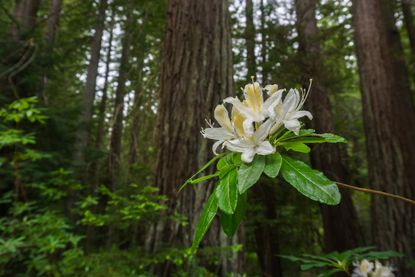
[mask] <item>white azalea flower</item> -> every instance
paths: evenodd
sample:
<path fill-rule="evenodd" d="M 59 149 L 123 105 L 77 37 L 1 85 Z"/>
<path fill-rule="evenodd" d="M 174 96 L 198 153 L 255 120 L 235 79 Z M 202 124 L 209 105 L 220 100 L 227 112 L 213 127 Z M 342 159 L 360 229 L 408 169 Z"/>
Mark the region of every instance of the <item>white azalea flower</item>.
<path fill-rule="evenodd" d="M 230 103 L 245 117 L 245 121 L 243 122 L 244 128 L 248 135 L 252 135 L 254 131 L 253 126 L 252 127 L 253 122 L 262 122 L 269 116 L 269 112 L 278 104 L 281 99 L 282 93 L 278 93 L 275 91 L 264 103 L 262 89 L 257 81 L 252 83 L 245 86 L 244 91 L 244 96 L 245 100 L 242 102 L 237 98 L 229 97 L 224 99 L 224 103 Z M 279 91 L 282 92 L 283 90 Z"/>
<path fill-rule="evenodd" d="M 268 120 L 261 125 L 256 130 L 251 137 L 243 133 L 239 138 L 227 141 L 224 144 L 228 149 L 234 152 L 238 152 L 242 153 L 241 158 L 242 161 L 248 163 L 252 162 L 253 159 L 256 154 L 263 155 L 268 155 L 274 153 L 275 149 L 269 141 L 265 140 L 269 133 L 269 130 L 272 125 L 272 121 Z M 243 128 L 239 127 L 238 130 L 244 130 Z"/>
<path fill-rule="evenodd" d="M 394 271 L 393 267 L 387 266 L 383 266 L 380 262 L 376 261 L 375 265 L 376 264 L 375 268 L 376 268 L 373 274 L 373 277 L 395 277 L 394 273 L 392 272 Z"/>
<path fill-rule="evenodd" d="M 271 134 L 278 130 L 282 125 L 289 130 L 293 131 L 297 135 L 298 135 L 301 125 L 300 121 L 298 119 L 305 116 L 312 120 L 312 115 L 309 111 L 300 110 L 303 106 L 308 96 L 310 90 L 311 84 L 310 80 L 310 86 L 307 91 L 303 90 L 300 92 L 296 89 L 291 89 L 286 96 L 283 101 L 278 103 L 275 108 L 270 110 L 270 117 L 274 119 L 275 123 L 270 132 Z"/>
<path fill-rule="evenodd" d="M 360 264 L 357 261 L 352 264 L 356 267 L 355 268 L 353 272 L 352 277 L 368 277 L 370 273 L 372 273 L 374 267 L 373 263 L 368 261 L 368 260 L 365 259 L 361 261 Z"/>
<path fill-rule="evenodd" d="M 214 117 L 221 127 L 213 127 L 213 124 L 208 124 L 211 126 L 207 128 L 201 130 L 202 136 L 209 139 L 218 140 L 213 145 L 212 149 L 215 154 L 217 154 L 216 150 L 218 146 L 228 140 L 237 138 L 238 137 L 232 124 L 229 118 L 228 110 L 222 105 L 218 105 L 215 109 L 214 113 Z"/>

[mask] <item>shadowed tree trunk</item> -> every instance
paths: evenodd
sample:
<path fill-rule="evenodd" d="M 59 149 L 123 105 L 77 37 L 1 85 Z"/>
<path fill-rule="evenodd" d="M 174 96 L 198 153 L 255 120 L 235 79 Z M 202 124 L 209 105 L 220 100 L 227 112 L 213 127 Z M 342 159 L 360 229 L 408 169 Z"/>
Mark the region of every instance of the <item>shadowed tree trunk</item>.
<path fill-rule="evenodd" d="M 405 0 L 400 0 L 401 4 L 401 7 L 403 15 L 404 25 L 405 23 L 405 28 L 407 32 L 410 44 L 412 57 L 413 61 L 411 62 L 414 62 L 415 56 L 415 26 L 413 16 L 413 10 L 412 5 L 413 7 L 413 1 Z"/>
<path fill-rule="evenodd" d="M 117 87 L 115 93 L 115 100 L 112 118 L 112 122 L 110 140 L 109 165 L 109 184 L 111 189 L 115 189 L 116 186 L 119 180 L 120 171 L 121 153 L 123 125 L 124 99 L 126 92 L 126 84 L 128 76 L 130 51 L 132 39 L 132 35 L 129 29 L 132 27 L 133 19 L 134 18 L 131 9 L 127 13 L 127 17 L 124 28 L 124 32 L 122 40 L 122 50 L 117 81 Z"/>
<path fill-rule="evenodd" d="M 358 1 L 353 0 L 353 11 L 355 30 L 355 37 L 362 93 L 364 121 L 367 140 L 368 159 L 370 184 L 373 188 L 405 196 L 414 199 L 415 161 L 415 134 L 414 129 L 408 126 L 415 126 L 415 114 L 409 87 L 408 75 L 399 76 L 405 68 L 405 64 L 397 69 L 396 54 L 390 52 L 394 50 L 384 25 L 385 21 L 379 1 L 375 0 Z M 374 239 L 376 246 L 383 250 L 395 250 L 405 254 L 405 260 L 410 260 L 414 258 L 414 207 L 399 201 L 372 196 L 372 224 Z M 400 276 L 414 276 L 414 270 L 405 269 L 402 261 L 397 264 Z"/>
<path fill-rule="evenodd" d="M 261 268 L 262 274 L 263 277 L 272 276 L 278 277 L 283 276 L 283 273 L 279 256 L 279 246 L 278 227 L 275 222 L 277 219 L 277 204 L 275 184 L 268 182 L 264 179 L 260 179 L 262 181 L 253 187 L 253 192 L 251 195 L 254 203 L 261 205 L 261 212 L 263 212 L 263 216 L 255 222 L 254 233 L 256 245 L 256 251 Z"/>
<path fill-rule="evenodd" d="M 103 31 L 105 26 L 105 20 L 107 7 L 108 5 L 107 0 L 101 0 L 99 4 L 99 10 L 90 52 L 90 58 L 87 70 L 87 77 L 82 99 L 78 130 L 77 129 L 74 157 L 74 164 L 77 170 L 84 173 L 78 173 L 79 177 L 85 180 L 87 176 L 87 170 L 85 170 L 85 151 L 88 144 L 90 132 L 90 127 L 92 118 L 94 101 L 95 97 L 96 83 L 98 72 Z"/>
<path fill-rule="evenodd" d="M 114 23 L 114 11 L 111 15 L 111 20 L 109 34 L 108 43 L 105 62 L 105 67 L 104 84 L 102 90 L 102 95 L 98 110 L 98 122 L 96 135 L 95 140 L 95 150 L 102 151 L 106 128 L 105 127 L 105 121 L 107 108 L 108 96 L 108 90 L 110 82 L 109 78 L 111 69 L 110 70 L 110 65 L 112 61 L 111 57 L 113 48 Z M 100 170 L 102 165 L 99 161 L 95 161 L 93 165 L 92 172 L 92 178 L 93 186 L 95 187 L 99 184 L 100 178 Z"/>
<path fill-rule="evenodd" d="M 246 20 L 245 37 L 246 41 L 247 57 L 247 61 L 248 79 L 252 76 L 256 76 L 256 70 L 255 47 L 255 31 L 254 18 L 253 20 L 254 15 L 253 2 L 252 0 L 246 0 L 245 2 L 246 6 L 245 10 Z"/>
<path fill-rule="evenodd" d="M 261 23 L 261 49 L 262 77 L 262 81 L 263 85 L 268 82 L 268 72 L 267 51 L 267 45 L 266 40 L 267 42 L 266 25 L 266 13 L 265 9 L 264 0 L 261 0 L 260 3 Z"/>
<path fill-rule="evenodd" d="M 269 223 L 276 220 L 276 213 L 277 207 L 274 195 L 276 192 L 273 187 L 262 179 L 260 183 L 253 187 L 253 202 L 257 203 L 261 203 L 261 208 L 264 214 L 265 221 L 255 221 L 254 234 L 256 245 L 256 253 L 258 257 L 263 276 L 282 276 L 282 271 L 280 259 L 278 256 L 279 252 L 279 246 L 277 232 L 277 226 Z M 255 27 L 253 19 L 254 11 L 252 0 L 246 0 L 246 25 L 245 34 L 247 54 L 246 60 L 248 72 L 247 75 L 247 81 L 253 76 L 257 76 L 256 70 L 255 43 Z M 265 22 L 265 12 L 263 0 L 260 4 L 261 16 L 261 38 L 262 76 L 263 82 L 266 74 L 265 66 L 266 59 Z"/>
<path fill-rule="evenodd" d="M 303 68 L 304 78 L 314 78 L 315 80 L 307 104 L 315 119 L 310 124 L 318 133 L 331 132 L 335 132 L 334 127 L 334 122 L 329 99 L 329 90 L 327 82 L 325 78 L 319 40 L 319 31 L 317 27 L 316 14 L 316 10 L 317 0 L 296 0 L 295 5 L 297 16 L 297 30 L 299 34 L 300 52 L 304 61 Z M 341 191 L 342 197 L 341 203 L 336 206 L 320 205 L 324 228 L 324 247 L 326 252 L 337 251 L 342 251 L 357 247 L 361 239 L 357 216 L 350 195 L 349 191 Z M 322 171 L 331 179 L 345 182 L 349 182 L 349 174 L 342 158 L 342 152 L 339 144 L 324 144 L 314 146 L 311 155 L 311 160 L 313 167 Z"/>
<path fill-rule="evenodd" d="M 157 155 L 155 183 L 160 189 L 160 193 L 167 195 L 168 214 L 179 212 L 185 215 L 191 223 L 185 226 L 172 221 L 159 222 L 150 243 L 152 249 L 157 250 L 163 246 L 184 245 L 190 245 L 194 229 L 201 210 L 212 190 L 212 184 L 204 184 L 196 186 L 190 186 L 177 194 L 178 187 L 194 172 L 212 157 L 211 143 L 206 141 L 200 134 L 200 128 L 206 126 L 205 119 L 212 117 L 213 110 L 223 97 L 231 95 L 233 90 L 232 69 L 232 58 L 230 32 L 230 20 L 228 12 L 228 1 L 220 0 L 205 1 L 201 0 L 170 0 L 168 4 L 166 34 L 161 71 L 161 81 L 158 124 Z M 215 223 L 213 229 L 202 243 L 201 248 L 208 243 L 218 245 L 219 233 Z M 169 276 L 171 265 L 165 265 L 159 276 Z"/>
<path fill-rule="evenodd" d="M 12 26 L 12 30 L 11 31 L 13 39 L 17 41 L 24 37 L 26 34 L 34 29 L 36 25 L 37 13 L 40 7 L 41 0 L 15 0 L 15 9 L 14 14 L 16 21 Z"/>
<path fill-rule="evenodd" d="M 63 1 L 64 0 L 52 0 L 50 4 L 50 11 L 48 16 L 49 16 L 47 23 L 46 32 L 44 36 L 44 43 L 47 49 L 51 48 L 55 40 L 56 34 L 60 19 Z"/>

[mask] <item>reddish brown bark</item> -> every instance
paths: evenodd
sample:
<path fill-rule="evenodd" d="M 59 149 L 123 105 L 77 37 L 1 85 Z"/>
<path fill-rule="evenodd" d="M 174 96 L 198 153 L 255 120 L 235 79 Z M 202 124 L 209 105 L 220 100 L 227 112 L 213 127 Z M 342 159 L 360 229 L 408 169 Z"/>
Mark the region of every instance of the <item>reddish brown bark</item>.
<path fill-rule="evenodd" d="M 355 30 L 355 37 L 359 68 L 362 93 L 364 120 L 367 143 L 370 186 L 376 189 L 414 198 L 415 162 L 415 132 L 411 126 L 415 126 L 415 113 L 409 87 L 408 75 L 402 74 L 406 67 L 395 58 L 401 54 L 391 52 L 396 50 L 393 46 L 387 31 L 380 1 L 374 0 L 359 1 L 355 0 L 353 4 L 353 10 Z M 404 203 L 389 199 L 372 196 L 372 224 L 375 245 L 384 250 L 396 250 L 406 254 L 405 260 L 411 260 L 414 256 L 414 207 Z M 413 270 L 405 269 L 403 262 L 399 262 L 400 276 L 414 276 Z"/>
<path fill-rule="evenodd" d="M 306 79 L 314 78 L 315 80 L 308 101 L 308 107 L 315 118 L 311 123 L 312 127 L 319 133 L 329 132 L 334 133 L 334 123 L 329 96 L 329 87 L 322 72 L 324 66 L 322 60 L 319 38 L 319 32 L 315 15 L 316 11 L 317 0 L 296 0 L 297 28 L 299 34 L 300 50 L 303 62 L 303 72 Z M 342 191 L 342 200 L 340 204 L 336 206 L 321 205 L 321 210 L 324 228 L 324 233 L 325 251 L 342 251 L 357 247 L 360 239 L 360 233 L 357 216 L 349 193 L 348 191 Z M 313 147 L 311 154 L 311 160 L 313 167 L 322 171 L 331 179 L 348 183 L 349 175 L 345 165 L 340 145 L 336 144 L 324 144 Z"/>
<path fill-rule="evenodd" d="M 90 133 L 90 126 L 92 119 L 94 102 L 96 90 L 96 82 L 98 74 L 98 68 L 101 55 L 100 54 L 101 50 L 102 36 L 105 25 L 105 19 L 107 7 L 108 5 L 107 0 L 101 0 L 100 3 L 96 25 L 90 51 L 90 58 L 87 70 L 87 76 L 84 91 L 83 91 L 78 130 L 77 129 L 74 157 L 74 164 L 78 171 L 83 173 L 78 173 L 79 177 L 85 180 L 87 176 L 86 177 L 87 170 L 85 170 L 85 151 L 88 144 Z"/>
<path fill-rule="evenodd" d="M 190 225 L 182 226 L 175 222 L 160 222 L 152 239 L 152 249 L 159 249 L 164 245 L 190 245 L 193 231 L 201 209 L 212 189 L 212 185 L 206 184 L 189 187 L 177 194 L 178 187 L 194 172 L 212 157 L 211 145 L 200 134 L 200 128 L 206 125 L 205 118 L 211 117 L 215 106 L 227 95 L 231 95 L 233 90 L 231 41 L 230 36 L 230 21 L 228 13 L 228 1 L 218 0 L 207 1 L 199 0 L 170 0 L 168 4 L 166 33 L 161 71 L 161 81 L 158 124 L 157 157 L 155 183 L 160 189 L 160 193 L 167 195 L 168 199 L 168 213 L 180 212 L 189 219 Z M 217 243 L 219 236 L 218 232 L 212 232 L 202 243 L 202 248 L 208 241 Z M 163 276 L 169 275 L 170 269 L 167 265 L 159 275 Z"/>

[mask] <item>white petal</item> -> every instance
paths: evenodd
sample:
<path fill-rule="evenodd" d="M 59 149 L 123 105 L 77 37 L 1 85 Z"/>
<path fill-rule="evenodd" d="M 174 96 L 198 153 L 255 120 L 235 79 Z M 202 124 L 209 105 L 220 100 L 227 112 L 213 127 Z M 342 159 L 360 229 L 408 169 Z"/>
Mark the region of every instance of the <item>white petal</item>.
<path fill-rule="evenodd" d="M 253 110 L 248 107 L 244 106 L 243 104 L 238 98 L 228 97 L 223 100 L 224 103 L 229 103 L 233 105 L 245 118 L 249 118 L 250 119 L 254 122 L 259 122 L 264 120 L 264 116 L 259 113 L 255 113 Z"/>
<path fill-rule="evenodd" d="M 230 151 L 237 152 L 243 152 L 250 148 L 252 148 L 252 144 L 249 143 L 243 139 L 236 139 L 225 142 L 224 144 Z"/>
<path fill-rule="evenodd" d="M 301 126 L 300 122 L 296 119 L 292 119 L 294 120 L 289 120 L 284 122 L 284 126 L 289 130 L 294 132 L 297 136 L 299 133 L 299 131 Z"/>
<path fill-rule="evenodd" d="M 216 153 L 217 148 L 225 141 L 218 140 L 220 141 L 217 141 L 213 144 L 212 149 L 213 153 L 216 155 L 218 155 L 217 151 Z"/>
<path fill-rule="evenodd" d="M 226 140 L 231 139 L 235 137 L 234 134 L 233 134 L 226 129 L 224 128 L 207 128 L 202 131 L 203 138 L 204 137 L 209 139 L 218 140 Z"/>
<path fill-rule="evenodd" d="M 278 90 L 278 85 L 276 84 L 272 84 L 274 85 L 266 85 L 264 88 L 267 92 L 268 95 L 271 95 L 277 92 Z"/>
<path fill-rule="evenodd" d="M 284 113 L 288 113 L 294 111 L 297 107 L 301 99 L 299 94 L 298 90 L 294 89 L 290 89 L 289 93 L 288 93 L 283 102 L 283 107 Z"/>
<path fill-rule="evenodd" d="M 273 94 L 265 101 L 264 105 L 264 109 L 268 116 L 273 117 L 275 117 L 275 107 L 279 104 L 281 103 L 282 94 L 283 90 L 279 90 Z"/>
<path fill-rule="evenodd" d="M 227 130 L 232 131 L 233 129 L 229 116 L 228 112 L 224 106 L 225 105 L 219 105 L 215 108 L 214 112 L 214 116 L 217 121 L 220 125 L 222 127 L 226 128 Z"/>
<path fill-rule="evenodd" d="M 262 124 L 259 127 L 255 132 L 254 135 L 254 139 L 256 142 L 260 142 L 264 140 L 268 135 L 273 123 L 273 120 L 269 119 Z"/>
<path fill-rule="evenodd" d="M 291 119 L 298 119 L 305 116 L 309 118 L 311 121 L 313 118 L 313 117 L 311 113 L 307 111 L 298 111 L 294 113 L 290 118 Z"/>
<path fill-rule="evenodd" d="M 275 152 L 275 150 L 271 143 L 269 141 L 265 141 L 260 144 L 260 145 L 256 147 L 256 153 L 260 155 L 267 155 L 271 154 Z"/>
<path fill-rule="evenodd" d="M 241 158 L 242 161 L 246 163 L 251 163 L 255 155 L 255 151 L 251 148 L 252 149 L 247 149 L 246 151 L 242 153 Z"/>
<path fill-rule="evenodd" d="M 243 125 L 244 131 L 247 136 L 252 136 L 254 132 L 253 123 L 254 122 L 250 119 L 246 119 L 245 121 L 244 119 Z"/>

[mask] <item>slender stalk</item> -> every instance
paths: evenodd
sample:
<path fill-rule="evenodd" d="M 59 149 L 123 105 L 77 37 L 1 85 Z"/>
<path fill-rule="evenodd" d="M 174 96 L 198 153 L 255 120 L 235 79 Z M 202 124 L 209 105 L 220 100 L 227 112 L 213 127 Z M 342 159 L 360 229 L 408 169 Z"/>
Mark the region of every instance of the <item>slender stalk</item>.
<path fill-rule="evenodd" d="M 414 200 L 401 196 L 385 192 L 371 189 L 363 188 L 346 184 L 340 182 L 336 182 L 339 187 L 355 190 L 367 193 L 375 194 L 384 196 L 404 201 L 413 205 L 415 205 L 415 200 Z"/>

